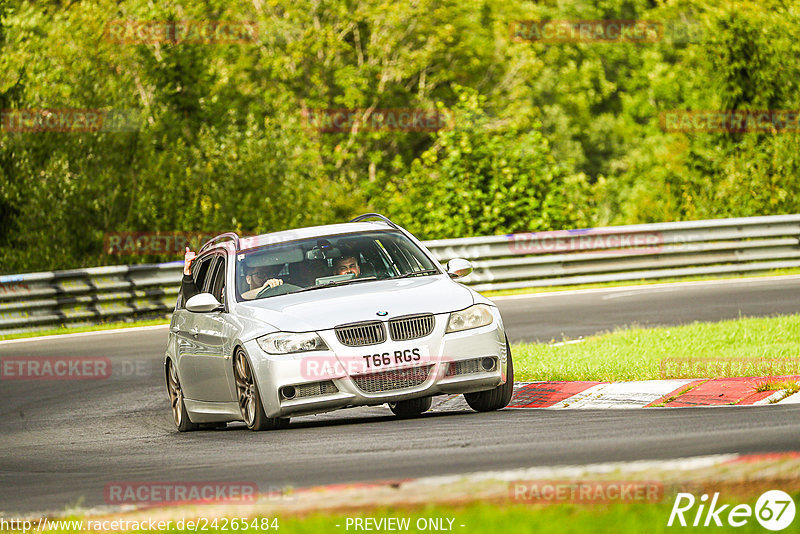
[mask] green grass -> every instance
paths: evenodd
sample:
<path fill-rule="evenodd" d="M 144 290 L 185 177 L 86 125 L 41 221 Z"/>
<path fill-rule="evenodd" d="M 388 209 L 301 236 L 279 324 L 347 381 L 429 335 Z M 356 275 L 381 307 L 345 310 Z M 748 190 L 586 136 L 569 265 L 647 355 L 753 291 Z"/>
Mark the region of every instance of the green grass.
<path fill-rule="evenodd" d="M 421 511 L 383 510 L 375 512 L 359 513 L 354 517 L 409 517 L 413 526 L 419 518 L 454 518 L 452 532 L 456 534 L 539 534 L 543 532 L 556 532 L 560 534 L 583 533 L 624 533 L 628 534 L 685 531 L 708 531 L 708 528 L 666 527 L 672 506 L 672 500 L 667 498 L 668 502 L 653 504 L 618 504 L 589 506 L 577 505 L 498 505 L 475 503 L 459 508 L 433 506 Z M 300 534 L 341 533 L 354 532 L 353 527 L 345 531 L 346 515 L 337 516 L 313 515 L 306 518 L 280 521 L 282 533 Z M 765 532 L 753 518 L 742 528 L 714 528 L 713 531 Z M 423 532 L 412 526 L 407 532 Z"/>
<path fill-rule="evenodd" d="M 777 269 L 764 272 L 755 272 L 751 274 L 734 274 L 726 276 L 716 275 L 709 275 L 655 279 L 644 279 L 587 284 L 523 288 L 517 289 L 484 291 L 480 293 L 488 298 L 498 296 L 515 295 L 537 293 L 555 292 L 573 290 L 621 287 L 667 283 L 715 280 L 721 280 L 792 275 L 800 274 L 800 268 L 789 268 L 787 269 Z"/>
<path fill-rule="evenodd" d="M 76 333 L 83 332 L 98 331 L 114 329 L 156 325 L 165 325 L 169 323 L 167 319 L 161 318 L 159 319 L 154 319 L 129 322 L 122 321 L 105 323 L 97 325 L 89 325 L 77 327 L 62 327 L 33 332 L 0 335 L 0 340 L 16 339 Z"/>
<path fill-rule="evenodd" d="M 579 343 L 559 346 L 537 343 L 512 346 L 516 381 L 550 380 L 587 380 L 610 381 L 645 380 L 679 377 L 769 376 L 774 375 L 800 374 L 800 314 L 768 318 L 745 318 L 714 323 L 695 323 L 687 326 L 654 328 L 630 328 L 588 338 Z M 720 362 L 706 363 L 702 359 L 727 359 L 733 363 Z M 683 366 L 683 359 L 694 360 L 693 367 Z M 734 359 L 749 360 L 743 362 Z"/>
<path fill-rule="evenodd" d="M 433 505 L 417 509 L 385 508 L 362 511 L 327 514 L 316 513 L 306 516 L 278 517 L 278 529 L 246 529 L 250 532 L 276 532 L 280 534 L 315 534 L 365 532 L 346 525 L 347 518 L 387 518 L 410 519 L 410 529 L 397 532 L 436 532 L 436 530 L 418 530 L 416 526 L 418 519 L 429 518 L 444 520 L 444 525 L 448 525 L 447 519 L 453 519 L 451 532 L 458 534 L 537 534 L 544 532 L 556 532 L 560 534 L 597 533 L 623 533 L 630 534 L 645 533 L 709 531 L 709 527 L 666 527 L 675 498 L 669 496 L 659 503 L 619 503 L 590 505 L 570 504 L 492 504 L 476 502 L 457 507 Z M 746 525 L 734 529 L 725 523 L 730 506 L 720 516 L 723 527 L 710 527 L 713 532 L 766 532 L 751 515 Z M 755 499 L 732 500 L 722 499 L 719 504 L 724 502 L 733 504 L 748 503 L 752 508 Z M 220 531 L 224 521 L 218 520 L 216 529 L 212 528 L 213 524 L 209 518 L 205 531 Z M 690 525 L 694 518 L 695 507 L 684 515 Z M 177 530 L 173 528 L 170 532 L 192 532 L 188 529 Z M 56 530 L 53 532 L 76 532 L 76 530 Z M 373 530 L 380 533 L 388 530 Z"/>

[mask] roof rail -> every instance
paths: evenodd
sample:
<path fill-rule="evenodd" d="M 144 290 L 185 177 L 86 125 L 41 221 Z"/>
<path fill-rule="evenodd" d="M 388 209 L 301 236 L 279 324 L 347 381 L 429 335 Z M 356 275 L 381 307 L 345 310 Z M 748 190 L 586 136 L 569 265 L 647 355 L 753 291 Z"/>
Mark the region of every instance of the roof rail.
<path fill-rule="evenodd" d="M 227 240 L 233 241 L 235 246 L 235 250 L 239 250 L 239 241 L 240 239 L 237 233 L 231 232 L 226 232 L 210 239 L 204 244 L 203 244 L 198 253 L 201 253 L 205 250 L 212 247 L 212 246 Z"/>
<path fill-rule="evenodd" d="M 349 222 L 360 222 L 369 219 L 376 218 L 381 220 L 385 222 L 390 226 L 394 228 L 399 230 L 401 228 L 394 223 L 388 218 L 383 215 L 376 213 L 367 213 L 356 217 Z"/>

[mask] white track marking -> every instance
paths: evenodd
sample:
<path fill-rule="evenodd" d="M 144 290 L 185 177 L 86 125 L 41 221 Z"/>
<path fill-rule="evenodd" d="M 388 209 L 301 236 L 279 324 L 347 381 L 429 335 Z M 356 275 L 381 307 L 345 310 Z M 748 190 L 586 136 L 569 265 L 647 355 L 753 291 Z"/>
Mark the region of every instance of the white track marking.
<path fill-rule="evenodd" d="M 619 382 L 599 384 L 553 405 L 552 408 L 590 409 L 625 408 L 632 408 L 643 407 L 692 382 L 689 378 L 681 380 L 662 380 Z"/>
<path fill-rule="evenodd" d="M 664 289 L 677 289 L 702 285 L 714 285 L 740 283 L 762 282 L 788 280 L 800 280 L 800 275 L 781 275 L 783 276 L 737 278 L 714 280 L 660 283 L 656 284 L 646 284 L 626 286 L 619 286 L 573 290 L 557 291 L 551 291 L 540 293 L 534 293 L 515 295 L 494 296 L 489 297 L 491 301 L 537 298 L 557 297 L 567 295 L 576 295 L 597 293 L 622 291 L 627 292 L 635 292 L 650 291 Z M 533 292 L 537 288 L 531 288 Z"/>
<path fill-rule="evenodd" d="M 771 395 L 765 398 L 755 402 L 751 405 L 762 405 L 773 404 L 784 396 L 786 390 L 781 390 L 775 392 Z"/>
<path fill-rule="evenodd" d="M 778 404 L 800 404 L 800 392 L 791 395 L 780 401 Z"/>

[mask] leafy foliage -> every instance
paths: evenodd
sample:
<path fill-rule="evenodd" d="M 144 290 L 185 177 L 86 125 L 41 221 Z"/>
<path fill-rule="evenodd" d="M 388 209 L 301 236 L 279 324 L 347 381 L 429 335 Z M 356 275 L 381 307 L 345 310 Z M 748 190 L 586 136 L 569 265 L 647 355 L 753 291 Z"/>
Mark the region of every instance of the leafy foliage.
<path fill-rule="evenodd" d="M 175 258 L 109 256 L 103 249 L 104 233 L 122 231 L 218 231 L 261 232 L 342 221 L 363 211 L 383 211 L 425 239 L 614 224 L 798 212 L 798 132 L 737 134 L 663 131 L 658 114 L 666 110 L 799 110 L 800 14 L 794 4 L 776 0 L 724 2 L 705 0 L 615 0 L 532 3 L 521 0 L 418 0 L 406 3 L 383 0 L 272 0 L 187 2 L 175 7 L 143 0 L 60 2 L 0 0 L 0 109 L 60 109 L 133 110 L 138 120 L 130 131 L 52 132 L 0 132 L 0 272 L 14 272 Z M 508 28 L 512 20 L 633 19 L 660 21 L 666 30 L 662 39 L 652 43 L 592 42 L 560 43 L 514 42 Z M 117 21 L 254 21 L 259 29 L 255 42 L 224 44 L 159 43 L 127 44 L 105 38 L 108 22 Z M 304 119 L 305 110 L 356 109 L 365 120 L 378 109 L 438 110 L 452 117 L 452 126 L 437 132 L 355 129 L 330 134 L 313 129 Z"/>

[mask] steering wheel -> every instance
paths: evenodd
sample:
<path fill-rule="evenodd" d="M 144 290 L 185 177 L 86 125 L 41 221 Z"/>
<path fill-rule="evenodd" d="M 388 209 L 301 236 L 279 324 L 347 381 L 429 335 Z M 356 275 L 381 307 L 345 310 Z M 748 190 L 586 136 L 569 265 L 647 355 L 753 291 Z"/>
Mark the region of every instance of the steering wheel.
<path fill-rule="evenodd" d="M 285 284 L 278 285 L 274 287 L 267 287 L 258 292 L 255 297 L 256 299 L 260 298 L 266 295 L 269 291 L 269 296 L 276 296 L 285 294 L 293 292 L 302 288 L 294 284 L 284 283 Z"/>

